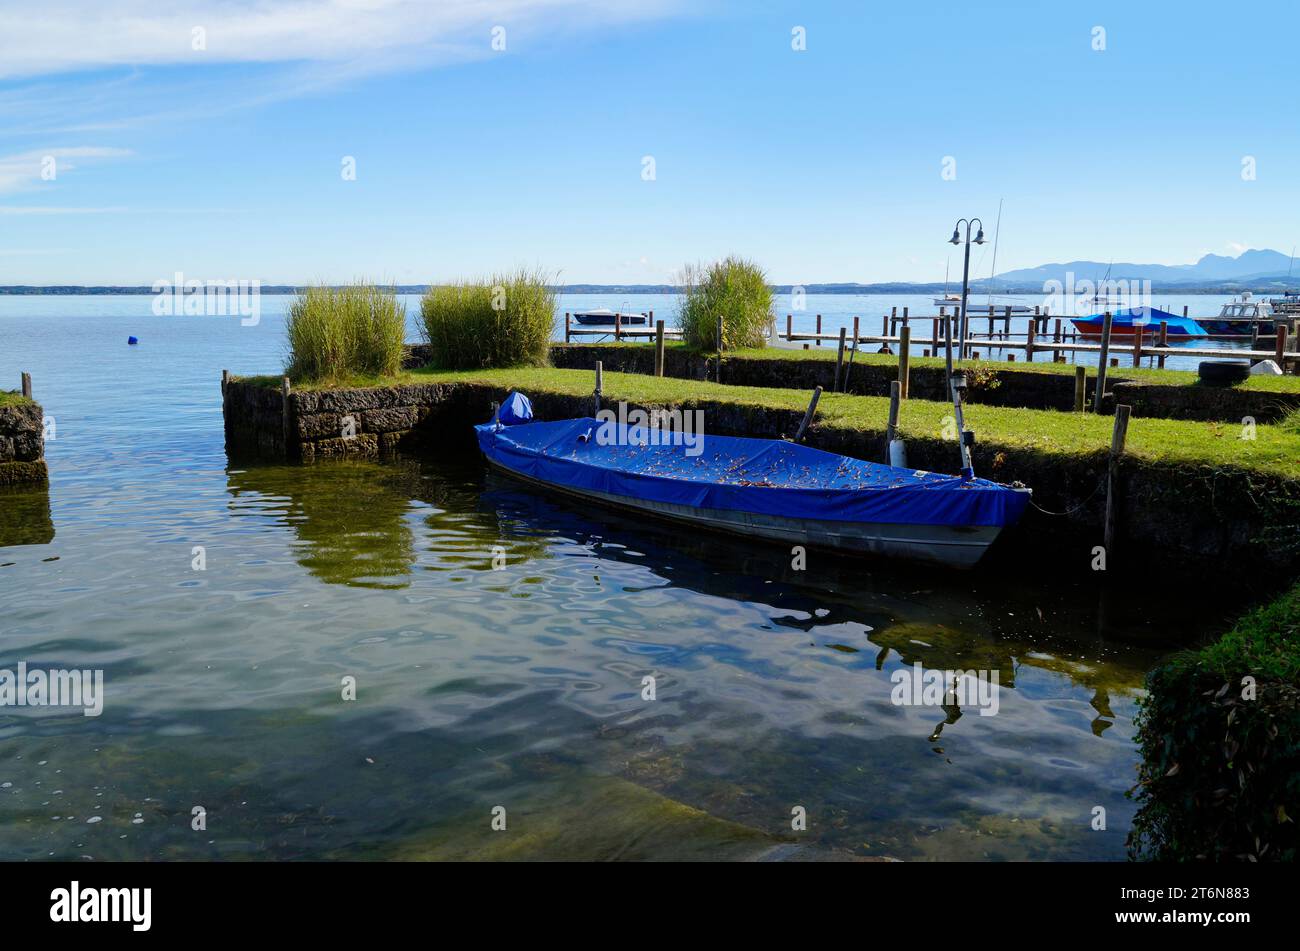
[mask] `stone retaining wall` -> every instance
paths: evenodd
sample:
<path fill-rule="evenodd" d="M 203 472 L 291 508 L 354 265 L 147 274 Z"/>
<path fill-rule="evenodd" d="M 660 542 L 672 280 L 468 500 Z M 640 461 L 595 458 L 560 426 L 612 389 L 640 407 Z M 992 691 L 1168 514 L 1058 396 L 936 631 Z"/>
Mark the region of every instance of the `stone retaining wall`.
<path fill-rule="evenodd" d="M 1123 557 L 1110 553 L 1111 568 L 1125 558 L 1148 566 L 1199 565 L 1208 575 L 1259 583 L 1300 573 L 1300 482 L 1240 469 L 1179 466 L 1129 458 L 1122 461 L 1117 546 Z M 233 381 L 225 388 L 226 432 L 231 454 L 253 451 L 262 456 L 310 460 L 349 455 L 376 456 L 399 449 L 442 453 L 476 451 L 472 425 L 489 420 L 493 403 L 503 400 L 508 390 L 490 384 L 465 382 L 290 393 L 286 429 L 285 402 L 277 390 Z M 1053 516 L 1031 509 L 1016 534 L 1039 551 L 1031 562 L 1052 571 L 1087 572 L 1093 544 L 1099 544 L 1105 505 L 1106 451 L 1063 458 L 1028 447 L 977 442 L 974 460 L 977 473 L 1002 482 L 1020 481 L 1034 488 L 1036 504 L 1061 516 Z M 732 404 L 724 400 L 683 400 L 676 408 L 703 410 L 711 434 L 787 438 L 796 431 L 803 413 Z M 867 460 L 885 461 L 885 431 L 813 424 L 804 440 L 812 446 Z M 936 437 L 909 437 L 908 463 L 916 468 L 953 473 L 957 456 L 952 443 Z M 538 419 L 560 419 L 591 414 L 591 397 L 529 391 Z M 351 417 L 355 435 L 343 436 L 343 417 Z"/>
<path fill-rule="evenodd" d="M 43 457 L 44 441 L 44 428 L 43 411 L 40 405 L 30 400 L 0 406 L 0 486 L 31 483 L 43 483 L 48 481 L 48 471 Z"/>

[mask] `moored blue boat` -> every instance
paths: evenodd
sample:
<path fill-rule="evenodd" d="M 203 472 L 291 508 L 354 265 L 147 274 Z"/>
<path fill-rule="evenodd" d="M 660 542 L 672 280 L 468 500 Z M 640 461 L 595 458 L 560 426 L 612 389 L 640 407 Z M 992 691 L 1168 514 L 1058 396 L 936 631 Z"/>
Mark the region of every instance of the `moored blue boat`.
<path fill-rule="evenodd" d="M 1207 331 L 1194 320 L 1152 307 L 1139 307 L 1116 310 L 1112 316 L 1112 337 L 1134 337 L 1140 328 L 1144 336 L 1154 341 L 1160 330 L 1160 324 L 1165 321 L 1169 339 L 1203 337 L 1207 335 Z M 1075 318 L 1071 320 L 1082 336 L 1102 336 L 1104 314 L 1095 314 L 1085 318 Z"/>
<path fill-rule="evenodd" d="M 1029 489 L 877 464 L 778 440 L 682 433 L 586 418 L 504 425 L 497 421 L 475 427 L 480 448 L 490 465 L 526 482 L 582 500 L 751 537 L 964 567 L 974 566 L 1001 532 L 1018 520 L 1029 503 Z"/>

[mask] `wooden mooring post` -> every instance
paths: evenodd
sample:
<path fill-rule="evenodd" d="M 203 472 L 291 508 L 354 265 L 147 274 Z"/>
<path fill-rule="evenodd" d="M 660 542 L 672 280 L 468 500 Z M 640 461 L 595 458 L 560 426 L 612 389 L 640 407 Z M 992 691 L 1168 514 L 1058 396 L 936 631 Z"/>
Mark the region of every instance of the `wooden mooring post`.
<path fill-rule="evenodd" d="M 565 312 L 565 343 L 568 344 L 571 340 L 571 316 L 570 312 Z"/>
<path fill-rule="evenodd" d="M 1086 403 L 1086 367 L 1083 365 L 1076 365 L 1075 378 L 1074 401 L 1074 408 L 1075 412 L 1084 412 Z"/>
<path fill-rule="evenodd" d="M 654 375 L 661 378 L 664 374 L 665 353 L 664 324 L 663 319 L 655 321 L 655 356 Z"/>
<path fill-rule="evenodd" d="M 787 313 L 786 326 L 786 337 L 787 341 L 792 341 L 792 314 Z"/>
<path fill-rule="evenodd" d="M 805 416 L 801 422 L 795 437 L 794 442 L 798 443 L 802 440 L 813 418 L 819 400 L 822 392 L 822 386 L 816 386 L 814 390 L 809 404 L 806 410 Z"/>
<path fill-rule="evenodd" d="M 1094 412 L 1101 414 L 1107 369 L 1108 355 L 1112 330 L 1113 316 L 1110 311 L 1104 312 L 1096 391 L 1094 399 Z"/>
<path fill-rule="evenodd" d="M 1168 321 L 1161 321 L 1158 339 L 1158 346 L 1165 349 L 1168 345 Z M 1165 366 L 1166 355 L 1163 352 L 1158 355 L 1158 367 L 1162 370 Z"/>
<path fill-rule="evenodd" d="M 1034 354 L 1037 325 L 1037 320 L 1030 321 L 1027 327 L 1026 356 L 1026 361 L 1032 362 L 1034 358 Z"/>
<path fill-rule="evenodd" d="M 900 331 L 898 378 L 901 399 L 907 400 L 910 388 L 910 345 L 911 329 L 905 322 Z"/>
<path fill-rule="evenodd" d="M 723 318 L 719 316 L 716 323 L 716 333 L 717 363 L 715 375 L 715 381 L 721 383 L 722 360 L 723 346 L 724 342 L 723 337 Z"/>
<path fill-rule="evenodd" d="M 817 337 L 816 342 L 816 346 L 821 346 L 822 320 L 821 314 L 816 314 L 815 331 Z"/>
<path fill-rule="evenodd" d="M 1276 329 L 1275 350 L 1275 361 L 1281 369 L 1285 372 L 1284 354 L 1286 352 L 1287 334 L 1287 327 L 1280 320 L 1275 322 Z"/>
<path fill-rule="evenodd" d="M 1135 327 L 1133 354 L 1133 367 L 1141 367 L 1143 337 L 1145 328 L 1139 325 Z"/>
<path fill-rule="evenodd" d="M 223 369 L 222 371 L 221 390 L 223 396 L 229 383 L 230 373 L 228 369 Z"/>
<path fill-rule="evenodd" d="M 896 437 L 902 396 L 901 391 L 901 385 L 899 381 L 891 381 L 890 390 L 890 406 L 887 427 L 886 460 L 889 460 L 889 448 Z"/>
<path fill-rule="evenodd" d="M 1131 406 L 1122 403 L 1116 407 L 1111 446 L 1108 459 L 1106 504 L 1103 543 L 1107 560 L 1113 557 L 1115 540 L 1118 526 L 1120 499 L 1118 497 L 1120 460 L 1124 452 L 1128 425 L 1131 413 Z"/>
<path fill-rule="evenodd" d="M 28 399 L 32 399 L 32 380 L 29 372 L 21 372 L 21 392 L 22 396 Z"/>
<path fill-rule="evenodd" d="M 601 404 L 603 392 L 603 362 L 598 360 L 595 364 L 595 384 L 593 396 L 594 406 L 594 411 L 593 415 L 598 415 L 601 409 Z"/>
<path fill-rule="evenodd" d="M 842 378 L 847 332 L 847 328 L 841 327 L 839 334 L 838 346 L 834 379 L 833 392 L 842 392 Z"/>

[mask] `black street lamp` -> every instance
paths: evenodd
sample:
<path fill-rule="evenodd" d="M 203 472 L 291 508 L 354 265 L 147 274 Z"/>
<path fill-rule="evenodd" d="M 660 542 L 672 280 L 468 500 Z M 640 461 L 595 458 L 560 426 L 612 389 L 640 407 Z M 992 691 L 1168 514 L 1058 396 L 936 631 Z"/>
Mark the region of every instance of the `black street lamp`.
<path fill-rule="evenodd" d="M 945 320 L 945 356 L 950 398 L 953 402 L 961 459 L 961 474 L 964 479 L 973 478 L 973 467 L 971 457 L 973 434 L 968 434 L 965 428 L 962 407 L 962 397 L 966 384 L 964 373 L 954 372 L 952 346 L 952 317 Z M 963 218 L 956 223 L 950 242 L 953 246 L 962 244 L 961 226 L 965 224 L 965 245 L 961 301 L 959 315 L 959 351 L 961 360 L 966 358 L 967 318 L 966 314 L 969 289 L 969 263 L 972 226 L 979 225 L 973 243 L 981 245 L 985 242 L 982 223 L 978 218 L 968 220 Z"/>

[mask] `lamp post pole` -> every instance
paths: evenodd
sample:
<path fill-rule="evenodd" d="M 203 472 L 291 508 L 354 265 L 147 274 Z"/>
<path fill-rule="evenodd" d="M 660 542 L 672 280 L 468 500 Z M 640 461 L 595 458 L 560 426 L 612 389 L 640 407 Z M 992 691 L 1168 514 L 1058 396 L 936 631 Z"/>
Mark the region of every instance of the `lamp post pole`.
<path fill-rule="evenodd" d="M 961 461 L 961 473 L 964 478 L 973 478 L 970 441 L 965 428 L 962 407 L 962 391 L 965 387 L 964 375 L 954 370 L 952 347 L 952 326 L 950 317 L 945 323 L 945 355 L 949 392 L 954 408 Z M 962 243 L 961 226 L 965 223 L 965 245 L 961 302 L 959 314 L 959 359 L 965 359 L 968 320 L 966 314 L 969 289 L 969 262 L 972 227 L 979 223 L 974 243 L 983 245 L 984 239 L 981 220 L 977 218 L 968 220 L 963 218 L 957 222 L 950 243 L 956 245 Z"/>

